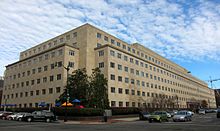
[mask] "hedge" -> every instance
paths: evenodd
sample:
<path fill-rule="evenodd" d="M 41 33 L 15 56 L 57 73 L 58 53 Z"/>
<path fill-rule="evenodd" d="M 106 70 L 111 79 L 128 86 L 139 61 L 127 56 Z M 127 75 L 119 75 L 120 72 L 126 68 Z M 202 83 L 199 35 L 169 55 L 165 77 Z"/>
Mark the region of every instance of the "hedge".
<path fill-rule="evenodd" d="M 138 114 L 140 111 L 140 109 L 135 107 L 112 107 L 110 108 L 112 111 L 112 115 L 123 115 L 134 114 Z"/>
<path fill-rule="evenodd" d="M 85 108 L 79 109 L 72 107 L 66 107 L 68 108 L 62 107 L 54 107 L 50 110 L 53 111 L 55 115 L 60 116 L 65 116 L 65 112 L 67 111 L 67 115 L 70 116 L 102 116 L 103 114 L 103 109 L 95 108 Z M 112 115 L 123 115 L 134 114 L 138 114 L 140 110 L 138 109 L 140 108 L 130 107 L 113 107 L 109 109 L 112 110 Z M 48 107 L 43 107 L 45 108 L 39 107 L 37 108 L 7 108 L 7 111 L 18 112 L 28 112 L 30 113 L 34 111 L 43 110 L 48 110 Z M 0 110 L 3 110 L 3 108 L 0 108 Z"/>

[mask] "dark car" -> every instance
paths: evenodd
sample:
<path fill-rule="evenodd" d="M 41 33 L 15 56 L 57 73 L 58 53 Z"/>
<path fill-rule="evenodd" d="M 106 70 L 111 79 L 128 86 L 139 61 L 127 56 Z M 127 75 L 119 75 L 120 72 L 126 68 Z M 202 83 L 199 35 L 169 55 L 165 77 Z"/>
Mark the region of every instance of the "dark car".
<path fill-rule="evenodd" d="M 220 109 L 218 109 L 217 112 L 217 118 L 220 118 Z"/>
<path fill-rule="evenodd" d="M 145 111 L 141 111 L 139 114 L 139 120 L 148 120 L 150 115 L 150 113 Z"/>
<path fill-rule="evenodd" d="M 8 115 L 12 115 L 14 113 L 10 112 L 4 112 L 0 115 L 0 119 L 6 120 L 4 119 L 6 119 Z"/>
<path fill-rule="evenodd" d="M 43 121 L 48 122 L 55 121 L 57 120 L 55 114 L 54 116 L 53 112 L 48 111 L 44 110 L 45 111 L 34 111 L 33 113 L 24 115 L 22 118 L 24 121 L 29 121 L 27 122 L 36 121 Z"/>

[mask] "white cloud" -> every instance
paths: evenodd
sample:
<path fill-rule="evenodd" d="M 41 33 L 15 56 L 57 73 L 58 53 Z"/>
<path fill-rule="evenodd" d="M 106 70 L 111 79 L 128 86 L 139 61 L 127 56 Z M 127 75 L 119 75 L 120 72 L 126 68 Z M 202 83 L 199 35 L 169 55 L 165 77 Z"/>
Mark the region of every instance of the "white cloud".
<path fill-rule="evenodd" d="M 201 60 L 208 59 L 220 61 L 219 54 L 220 56 L 220 4 L 207 1 L 193 1 L 197 4 L 188 3 L 185 1 L 181 1 L 178 3 L 172 2 L 172 3 L 165 0 L 150 1 L 134 0 L 110 0 L 106 1 L 102 0 L 61 0 L 63 1 L 55 0 L 1 0 L 0 5 L 0 66 L 5 65 L 16 61 L 20 52 L 37 44 L 71 29 L 88 22 L 111 33 L 129 43 L 138 42 L 166 57 L 175 60 L 181 60 L 185 61 L 192 60 Z M 3 68 L 0 67 L 0 74 L 3 74 Z"/>

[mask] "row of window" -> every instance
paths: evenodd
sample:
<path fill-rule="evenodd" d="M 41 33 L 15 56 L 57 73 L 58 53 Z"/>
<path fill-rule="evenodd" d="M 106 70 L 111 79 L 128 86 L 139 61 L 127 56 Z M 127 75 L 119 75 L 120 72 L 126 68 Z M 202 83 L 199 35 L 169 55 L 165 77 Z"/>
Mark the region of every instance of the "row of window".
<path fill-rule="evenodd" d="M 5 81 L 6 80 L 10 80 L 19 78 L 27 76 L 30 76 L 31 74 L 34 75 L 34 74 L 43 72 L 48 71 L 48 65 L 45 65 L 45 66 L 32 69 L 33 70 L 28 70 L 28 71 L 16 74 L 15 75 L 6 77 Z M 63 65 L 62 61 L 58 61 L 60 62 L 57 62 L 50 64 L 50 69 L 52 70 L 56 68 L 54 67 L 62 67 Z M 70 62 L 69 60 L 68 66 L 71 68 L 74 68 L 74 62 Z"/>
<path fill-rule="evenodd" d="M 165 68 L 173 70 L 175 68 L 173 68 L 167 64 L 160 61 L 155 58 L 153 58 L 153 57 L 143 53 L 144 52 L 141 52 L 135 49 L 125 45 L 126 44 L 121 44 L 121 43 L 113 39 L 110 40 L 111 44 L 115 45 L 119 47 L 122 47 L 122 49 L 127 50 L 129 52 L 139 56 L 140 57 L 141 57 L 158 65 L 161 66 L 165 67 Z M 97 34 L 97 38 L 100 39 L 102 39 L 102 34 L 98 32 Z M 107 42 L 109 42 L 109 38 L 106 36 L 104 36 L 103 39 Z M 97 45 L 99 44 L 101 43 L 97 43 Z"/>
<path fill-rule="evenodd" d="M 45 89 L 40 90 L 42 91 L 38 90 L 27 92 L 23 92 L 5 95 L 2 97 L 5 99 L 10 99 L 19 98 L 33 96 L 45 95 L 49 94 L 53 94 L 54 93 L 54 89 L 53 88 L 49 88 L 48 91 Z M 61 93 L 61 88 L 60 87 L 56 87 L 55 89 L 55 93 Z"/>
<path fill-rule="evenodd" d="M 118 88 L 118 92 L 116 92 L 116 88 L 115 87 L 111 87 L 111 93 L 115 93 L 122 94 L 131 95 L 129 94 L 134 95 L 140 96 L 155 97 L 161 97 L 162 94 L 153 93 L 147 92 L 145 93 L 144 91 L 140 92 L 142 91 L 136 91 L 133 89 L 129 90 L 131 89 L 124 89 L 123 91 L 123 88 Z M 187 99 L 188 98 L 179 97 L 179 100 L 186 101 Z M 175 97 L 173 96 L 164 95 L 167 97 L 165 98 L 169 98 L 173 99 Z"/>
<path fill-rule="evenodd" d="M 34 79 L 29 81 L 18 83 L 10 85 L 6 85 L 5 88 L 6 91 L 8 86 L 8 89 L 15 88 L 15 85 L 17 89 L 18 88 L 21 86 L 22 87 L 26 86 L 30 86 L 31 85 L 32 86 L 36 84 L 40 84 L 42 81 L 42 83 L 46 83 L 48 81 L 53 82 L 55 80 L 54 75 L 52 75 L 48 77 L 43 77 L 41 80 L 41 78 L 34 80 Z M 57 80 L 61 80 L 62 78 L 61 74 L 57 74 L 56 79 Z"/>
<path fill-rule="evenodd" d="M 25 52 L 21 54 L 21 57 L 25 57 L 30 56 L 33 54 L 35 54 L 43 51 L 57 45 L 58 43 L 62 43 L 66 41 L 66 40 L 70 40 L 72 38 L 70 37 L 75 38 L 77 37 L 77 32 L 72 33 L 74 34 L 68 34 L 64 37 L 60 37 L 62 38 L 52 40 L 52 43 L 51 41 L 47 44 L 41 45 L 36 48 L 34 48 L 31 50 Z"/>
<path fill-rule="evenodd" d="M 174 74 L 170 73 L 169 72 L 159 68 L 159 67 L 157 68 L 150 64 L 145 63 L 136 59 L 136 60 L 131 57 L 131 58 L 128 58 L 128 56 L 124 55 L 124 61 L 128 61 L 130 59 L 131 64 L 132 63 L 134 63 L 138 66 L 139 64 L 144 70 L 149 68 L 150 70 L 158 73 L 163 74 L 170 77 L 171 78 L 176 79 L 180 81 L 184 81 L 183 82 L 194 86 L 197 87 L 203 88 L 204 87 L 196 83 L 184 78 Z M 114 57 L 116 53 L 115 51 L 111 50 L 110 49 L 110 54 Z M 104 54 L 104 51 L 105 50 L 101 50 L 100 52 L 99 50 L 99 56 L 103 56 Z M 117 53 L 117 58 L 122 59 L 122 55 L 121 53 Z M 114 62 L 110 63 L 110 67 L 114 68 L 115 66 Z M 121 70 L 122 70 L 122 65 L 118 64 L 118 69 Z M 188 85 L 187 87 L 184 88 L 191 88 L 189 89 L 196 91 L 194 90 L 198 90 L 197 89 L 189 87 Z M 125 67 L 125 71 L 127 70 L 128 73 L 128 67 Z M 103 52 L 102 54 L 101 52 L 102 52 Z M 100 55 L 101 53 L 102 55 Z M 132 73 L 132 70 L 131 71 Z"/>
<path fill-rule="evenodd" d="M 128 102 L 118 101 L 116 104 L 116 101 L 111 101 L 110 104 L 111 102 L 111 107 L 118 107 L 116 106 L 121 107 L 144 107 L 153 108 L 157 108 L 161 107 L 161 105 L 160 105 L 153 103 L 147 103 L 133 102 Z M 165 105 L 167 104 L 163 105 L 162 106 L 162 107 L 167 108 L 173 108 L 173 105 Z M 178 105 L 179 108 L 186 108 L 186 105 Z"/>
<path fill-rule="evenodd" d="M 55 58 L 55 57 L 63 55 L 63 51 L 64 50 L 60 49 L 56 52 L 57 51 L 50 52 L 52 53 L 47 53 L 36 58 L 35 58 L 28 60 L 27 60 L 22 63 L 20 63 L 16 65 L 10 67 L 10 69 L 8 66 L 7 70 L 11 69 L 11 70 L 15 69 L 13 70 L 21 69 L 22 67 L 24 68 L 28 67 L 33 64 L 35 64 L 44 60 L 49 60 L 49 58 Z M 75 51 L 73 50 L 69 50 L 69 54 L 70 56 L 74 56 L 75 55 Z"/>

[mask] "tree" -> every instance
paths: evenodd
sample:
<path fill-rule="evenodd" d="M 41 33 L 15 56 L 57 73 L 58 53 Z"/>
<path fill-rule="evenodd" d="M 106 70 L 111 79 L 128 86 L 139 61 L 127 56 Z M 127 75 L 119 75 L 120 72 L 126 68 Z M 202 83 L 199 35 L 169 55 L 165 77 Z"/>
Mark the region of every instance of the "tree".
<path fill-rule="evenodd" d="M 61 94 L 59 98 L 61 102 L 65 102 L 67 98 L 69 96 L 70 101 L 72 101 L 74 99 L 79 99 L 85 103 L 86 103 L 87 98 L 88 94 L 89 83 L 88 80 L 88 76 L 87 76 L 85 68 L 81 69 L 79 69 L 74 71 L 72 75 L 69 75 L 68 80 L 68 82 L 63 94 Z M 67 93 L 68 95 L 67 97 L 66 95 Z"/>
<path fill-rule="evenodd" d="M 165 95 L 166 94 L 159 94 L 159 97 L 157 94 L 157 96 L 153 98 L 152 103 L 154 105 L 156 105 L 156 107 L 162 109 L 166 107 L 167 103 L 167 99 Z"/>
<path fill-rule="evenodd" d="M 208 104 L 206 100 L 202 100 L 201 103 L 201 107 L 203 108 L 207 108 L 208 106 Z"/>
<path fill-rule="evenodd" d="M 89 99 L 88 97 L 90 107 L 94 107 L 94 106 L 98 108 L 102 108 L 102 109 L 110 107 L 109 106 L 108 98 L 108 94 L 107 90 L 108 92 L 107 88 L 108 90 L 107 84 L 107 80 L 104 76 L 104 74 L 102 74 L 99 68 L 94 68 L 96 69 L 93 69 L 92 75 L 90 77 L 90 85 L 88 93 L 89 91 Z"/>

